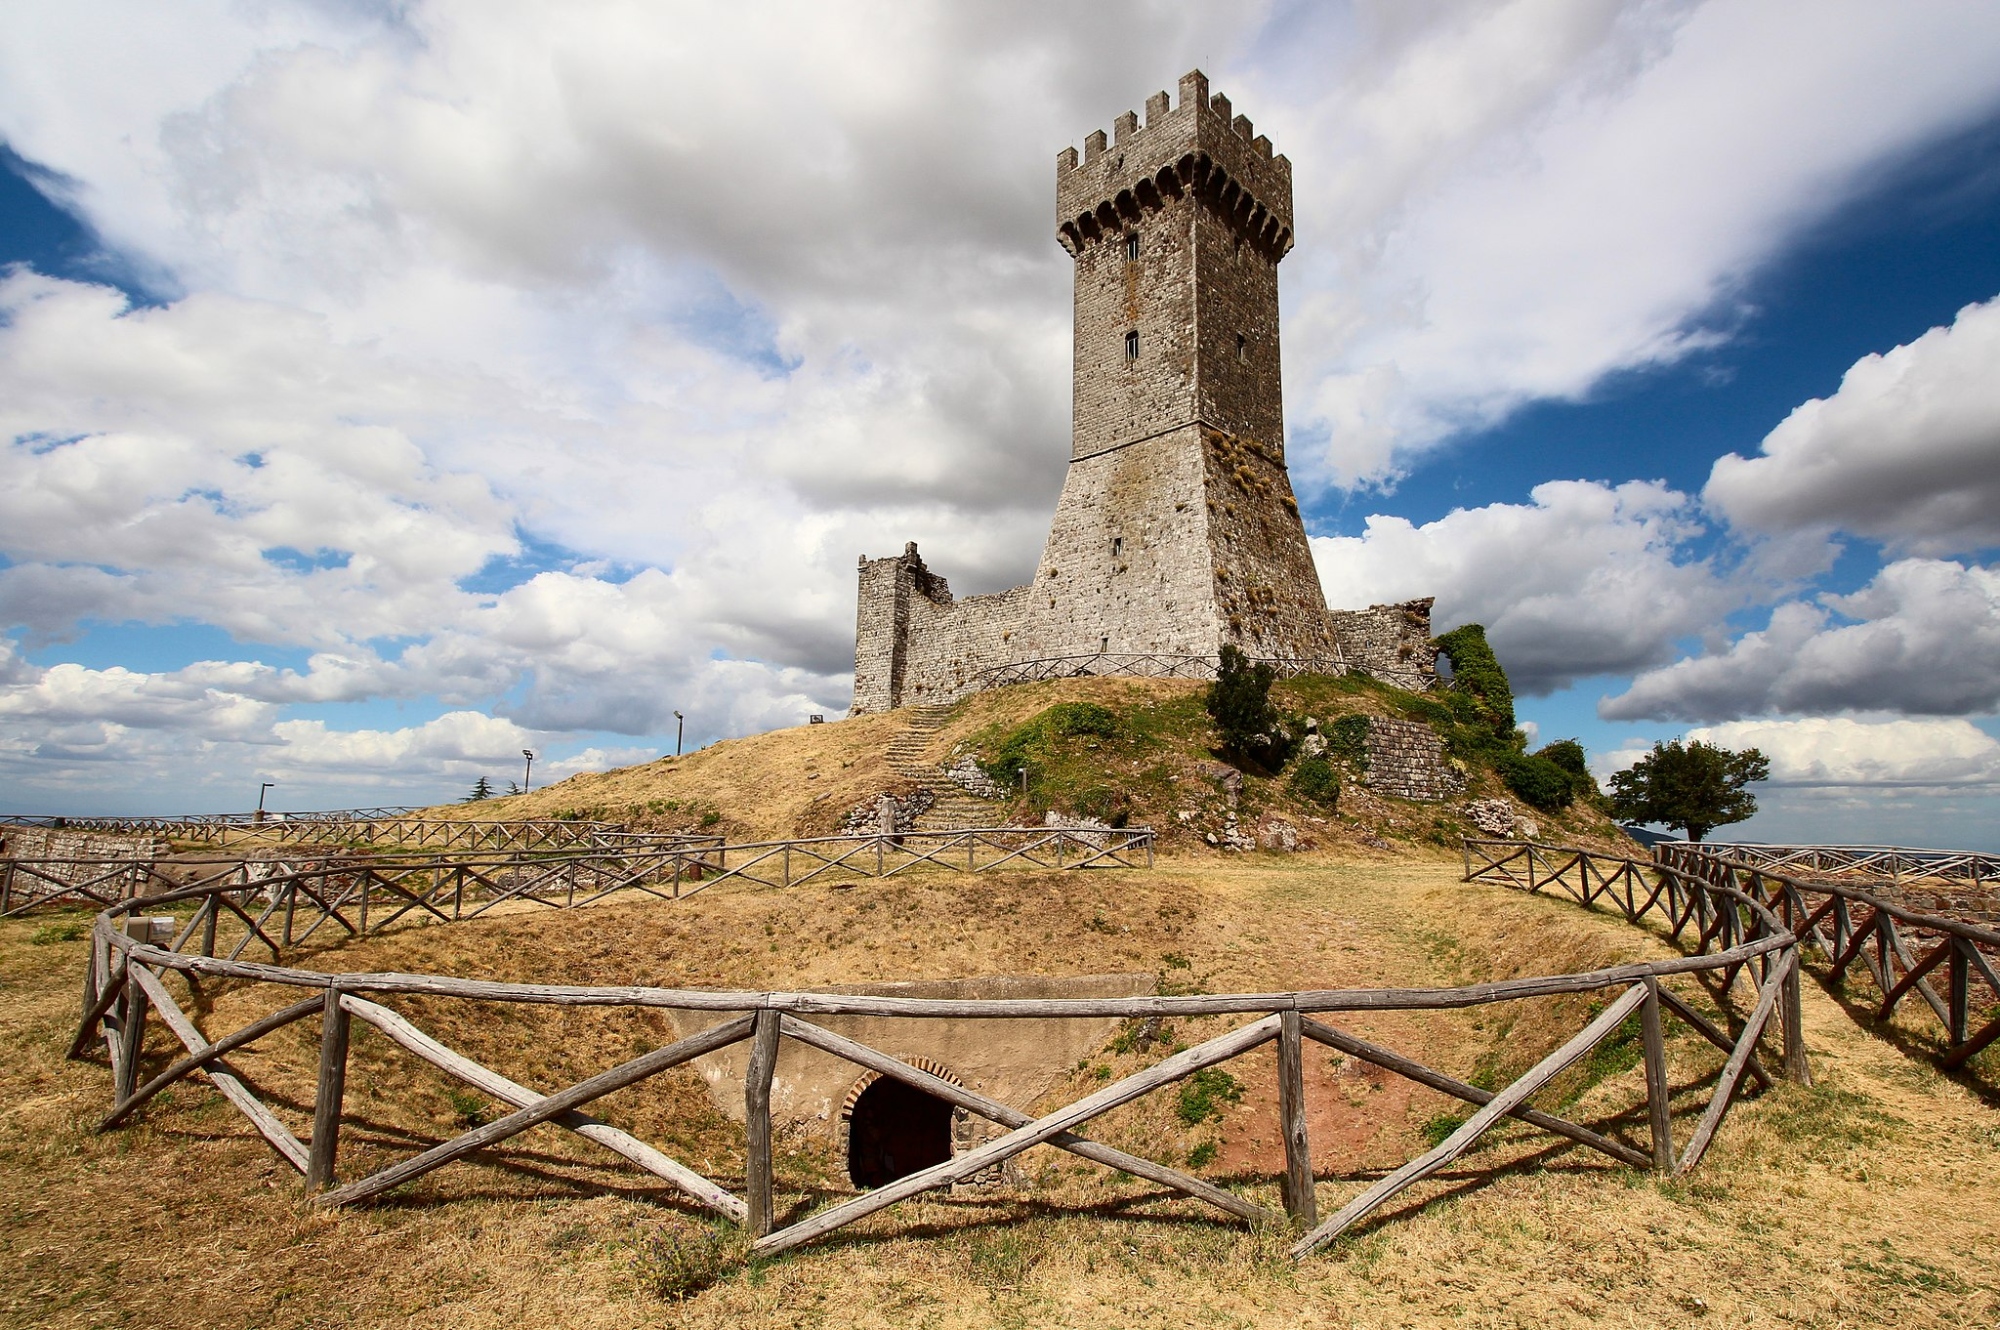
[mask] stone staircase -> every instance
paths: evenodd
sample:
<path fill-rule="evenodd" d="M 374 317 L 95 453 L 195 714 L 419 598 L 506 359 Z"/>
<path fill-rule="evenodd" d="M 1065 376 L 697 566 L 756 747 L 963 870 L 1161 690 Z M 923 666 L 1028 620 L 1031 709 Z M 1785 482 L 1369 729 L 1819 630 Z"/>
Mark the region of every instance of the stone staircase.
<path fill-rule="evenodd" d="M 944 776 L 937 763 L 925 760 L 925 751 L 949 717 L 953 707 L 945 705 L 907 707 L 905 728 L 892 738 L 885 753 L 893 772 L 930 790 L 937 800 L 933 807 L 917 818 L 917 830 L 938 831 L 1003 825 L 1007 820 L 1001 804 L 975 796 Z"/>

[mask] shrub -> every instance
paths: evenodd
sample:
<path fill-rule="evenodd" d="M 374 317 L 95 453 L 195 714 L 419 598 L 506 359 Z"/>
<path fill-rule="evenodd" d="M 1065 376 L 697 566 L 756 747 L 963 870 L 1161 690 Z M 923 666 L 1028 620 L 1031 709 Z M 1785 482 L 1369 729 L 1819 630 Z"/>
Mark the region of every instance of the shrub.
<path fill-rule="evenodd" d="M 683 1300 L 715 1283 L 741 1260 L 743 1254 L 738 1236 L 709 1224 L 677 1217 L 641 1240 L 632 1262 L 632 1273 L 642 1286 L 659 1297 L 676 1301 Z"/>
<path fill-rule="evenodd" d="M 1341 789 L 1338 771 L 1325 757 L 1311 757 L 1302 759 L 1295 764 L 1288 783 L 1291 791 L 1298 798 L 1329 809 L 1336 808 Z"/>
<path fill-rule="evenodd" d="M 1601 793 L 1595 780 L 1588 768 L 1586 751 L 1580 741 L 1570 738 L 1556 740 L 1537 751 L 1534 756 L 1551 762 L 1568 773 L 1574 797 L 1594 803 L 1601 799 Z"/>
<path fill-rule="evenodd" d="M 1176 1114 L 1185 1125 L 1194 1126 L 1222 1115 L 1222 1104 L 1240 1101 L 1244 1092 L 1242 1084 L 1228 1072 L 1217 1066 L 1199 1069 L 1181 1083 L 1176 1106 Z"/>
<path fill-rule="evenodd" d="M 1358 773 L 1365 774 L 1367 767 L 1367 740 L 1369 732 L 1369 718 L 1364 715 L 1349 715 L 1335 721 L 1324 730 L 1324 737 L 1328 740 L 1328 757 L 1346 763 Z"/>
<path fill-rule="evenodd" d="M 1543 757 L 1509 753 L 1495 755 L 1494 766 L 1509 789 L 1526 804 L 1546 812 L 1556 812 L 1571 805 L 1575 792 L 1571 773 L 1555 762 Z"/>
<path fill-rule="evenodd" d="M 1511 686 L 1503 669 L 1487 643 L 1483 625 L 1467 624 L 1433 640 L 1436 648 L 1450 660 L 1453 676 L 1452 689 L 1475 700 L 1481 721 L 1494 738 L 1512 744 L 1516 723 Z"/>
<path fill-rule="evenodd" d="M 1033 771 L 1038 767 L 1037 757 L 1046 758 L 1052 744 L 1064 739 L 1079 737 L 1114 738 L 1119 734 L 1118 717 L 1110 709 L 1099 704 L 1079 701 L 1054 704 L 1010 731 L 991 760 L 980 764 L 991 778 L 1004 784 L 1014 784 L 1023 770 Z"/>
<path fill-rule="evenodd" d="M 1253 665 L 1235 645 L 1224 643 L 1221 648 L 1217 678 L 1208 692 L 1207 707 L 1225 751 L 1274 767 L 1281 765 L 1287 754 L 1278 712 L 1268 698 L 1276 676 L 1271 664 L 1260 662 Z"/>

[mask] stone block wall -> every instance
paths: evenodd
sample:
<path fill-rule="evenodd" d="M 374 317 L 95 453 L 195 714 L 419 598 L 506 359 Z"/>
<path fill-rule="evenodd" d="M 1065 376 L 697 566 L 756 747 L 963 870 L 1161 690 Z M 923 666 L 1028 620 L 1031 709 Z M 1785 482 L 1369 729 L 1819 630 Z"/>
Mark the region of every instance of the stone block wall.
<path fill-rule="evenodd" d="M 38 860 L 128 860 L 135 864 L 151 864 L 160 852 L 160 846 L 150 837 L 123 835 L 31 826 L 0 825 L 0 858 Z M 101 866 L 87 864 L 54 865 L 45 870 L 52 876 L 67 882 L 84 882 L 102 877 L 106 870 Z M 136 889 L 129 885 L 124 890 Z"/>
<path fill-rule="evenodd" d="M 1424 598 L 1396 604 L 1372 606 L 1362 611 L 1331 611 L 1331 619 L 1348 666 L 1392 685 L 1414 691 L 1426 691 L 1436 679 L 1437 650 L 1432 644 L 1431 613 L 1434 598 Z"/>
<path fill-rule="evenodd" d="M 885 711 L 901 706 L 951 701 L 972 690 L 977 672 L 1015 657 L 1029 587 L 955 600 L 945 579 L 929 572 L 912 541 L 901 556 L 861 561 L 857 622 L 856 683 L 852 714 Z"/>
<path fill-rule="evenodd" d="M 1465 775 L 1447 761 L 1440 736 L 1425 723 L 1370 716 L 1367 740 L 1367 784 L 1372 791 L 1394 797 L 1422 801 L 1441 801 L 1464 792 Z"/>

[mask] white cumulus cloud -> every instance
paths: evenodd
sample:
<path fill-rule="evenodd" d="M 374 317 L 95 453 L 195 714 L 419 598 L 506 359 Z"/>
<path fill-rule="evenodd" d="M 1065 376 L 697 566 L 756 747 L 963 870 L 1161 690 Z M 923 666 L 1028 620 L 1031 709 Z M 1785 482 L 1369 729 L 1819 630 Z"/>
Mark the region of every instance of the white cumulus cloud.
<path fill-rule="evenodd" d="M 1591 675 L 1627 672 L 1670 659 L 1676 639 L 1704 632 L 1745 601 L 1748 592 L 1705 560 L 1689 556 L 1684 546 L 1703 531 L 1689 497 L 1655 482 L 1630 482 L 1617 486 L 1565 480 L 1538 485 L 1529 504 L 1497 504 L 1454 512 L 1422 527 L 1396 517 L 1372 516 L 1360 537 L 1315 537 L 1310 545 L 1331 605 L 1344 608 L 1434 594 L 1433 621 L 1440 632 L 1466 622 L 1480 622 L 1518 692 L 1537 696 Z"/>
<path fill-rule="evenodd" d="M 1764 630 L 1747 633 L 1724 649 L 1639 675 L 1627 691 L 1600 704 L 1598 713 L 1607 719 L 1730 720 L 1773 713 L 1894 712 L 1923 715 L 1972 715 L 2000 710 L 2000 571 L 1950 561 L 1907 559 L 1888 565 L 1858 593 L 1780 604 Z"/>
<path fill-rule="evenodd" d="M 1951 553 L 2000 546 L 2000 298 L 1963 308 L 1950 326 L 1932 329 L 1911 343 L 1862 358 L 1847 371 L 1836 394 L 1802 404 L 1765 438 L 1755 458 L 1730 454 L 1716 461 L 1703 498 L 1737 527 L 1749 532 L 1785 532 L 1806 529 L 1837 530 L 1874 538 L 1917 553 Z"/>
<path fill-rule="evenodd" d="M 1736 721 L 1691 730 L 1688 737 L 1735 750 L 1756 747 L 1770 759 L 1772 784 L 1788 786 L 1879 786 L 1956 787 L 2000 784 L 2000 741 L 1964 719 L 1863 719 L 1848 717 L 1806 717 Z"/>

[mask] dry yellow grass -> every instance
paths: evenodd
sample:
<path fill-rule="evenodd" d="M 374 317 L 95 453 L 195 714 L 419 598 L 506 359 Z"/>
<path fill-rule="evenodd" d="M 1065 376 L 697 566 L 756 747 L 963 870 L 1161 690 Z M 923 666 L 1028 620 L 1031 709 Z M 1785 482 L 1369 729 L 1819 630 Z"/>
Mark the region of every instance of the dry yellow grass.
<path fill-rule="evenodd" d="M 1255 1234 L 1062 1156 L 1027 1160 L 1030 1191 L 908 1204 L 783 1260 L 732 1272 L 685 1302 L 662 1302 L 634 1276 L 634 1259 L 682 1207 L 611 1157 L 548 1127 L 430 1176 L 373 1209 L 328 1216 L 302 1204 L 293 1177 L 213 1094 L 188 1084 L 126 1131 L 92 1134 L 110 1089 L 102 1067 L 62 1062 L 83 944 L 30 941 L 46 920 L 0 923 L 0 1325 L 543 1326 L 1619 1325 L 1992 1325 L 2000 1306 L 1988 1260 L 2000 1163 L 2000 1109 L 1862 1029 L 1812 984 L 1805 1011 L 1819 1087 L 1785 1087 L 1734 1109 L 1710 1160 L 1686 1181 L 1659 1180 L 1513 1127 L 1324 1256 L 1292 1266 L 1278 1234 Z M 1157 872 L 937 877 L 778 892 L 718 889 L 683 903 L 506 917 L 406 931 L 319 953 L 327 968 L 432 968 L 511 978 L 768 986 L 985 973 L 1056 973 L 1156 967 L 1214 990 L 1469 980 L 1667 954 L 1663 943 L 1619 921 L 1494 887 L 1461 885 L 1447 860 L 1258 858 L 1230 863 L 1166 862 Z M 548 1088 L 596 1070 L 662 1033 L 643 1016 L 394 1002 L 469 1055 Z M 1316 1144 L 1324 1212 L 1418 1148 L 1441 1099 L 1314 1057 Z M 357 1038 L 344 1176 L 457 1132 L 465 1107 L 440 1079 L 367 1034 Z M 1186 1128 L 1162 1097 L 1107 1120 L 1098 1135 L 1160 1156 L 1218 1143 L 1210 1174 L 1273 1200 L 1270 1057 L 1235 1063 L 1247 1091 L 1220 1123 Z M 1541 1001 L 1512 1009 L 1380 1018 L 1355 1028 L 1463 1075 L 1485 1060 L 1521 1066 L 1581 1023 L 1580 1005 Z M 606 1100 L 604 1114 L 733 1184 L 740 1138 L 689 1074 Z M 310 1095 L 312 1030 L 297 1026 L 237 1063 L 298 1128 Z M 1581 1119 L 1633 1127 L 1639 1073 L 1555 1087 Z M 779 1165 L 793 1212 L 840 1186 L 822 1141 L 793 1135 Z M 217 1030 L 277 1003 L 272 995 L 209 986 L 196 1005 Z M 1677 1083 L 1714 1067 L 1709 1050 L 1676 1040 Z M 1107 1053 L 1073 1076 L 1070 1095 L 1139 1057 Z M 1684 1135 L 1701 1095 L 1693 1085 L 1675 1102 Z"/>

